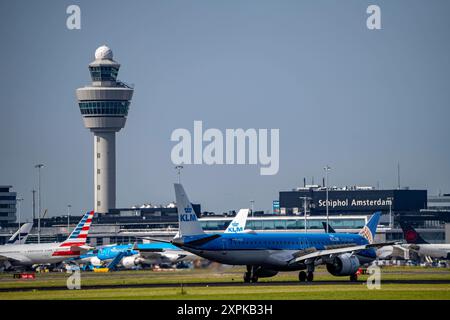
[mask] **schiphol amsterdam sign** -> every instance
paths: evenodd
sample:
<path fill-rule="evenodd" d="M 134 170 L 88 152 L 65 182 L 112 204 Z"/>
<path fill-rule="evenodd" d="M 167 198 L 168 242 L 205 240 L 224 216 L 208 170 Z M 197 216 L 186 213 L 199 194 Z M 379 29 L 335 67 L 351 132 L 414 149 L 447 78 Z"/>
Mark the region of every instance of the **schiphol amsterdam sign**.
<path fill-rule="evenodd" d="M 387 206 L 392 205 L 392 200 L 379 198 L 377 199 L 351 199 L 345 198 L 347 199 L 338 199 L 328 200 L 328 206 L 332 208 L 339 207 L 365 207 L 372 206 L 370 207 L 379 206 Z M 326 200 L 318 200 L 318 207 L 326 207 L 327 203 Z"/>

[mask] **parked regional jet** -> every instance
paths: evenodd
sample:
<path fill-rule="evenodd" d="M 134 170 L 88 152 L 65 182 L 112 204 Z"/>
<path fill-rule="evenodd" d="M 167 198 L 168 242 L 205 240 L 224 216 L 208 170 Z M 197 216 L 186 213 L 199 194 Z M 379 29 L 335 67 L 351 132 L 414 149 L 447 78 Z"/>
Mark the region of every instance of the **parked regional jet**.
<path fill-rule="evenodd" d="M 372 262 L 376 257 L 375 248 L 393 243 L 372 243 L 380 215 L 377 211 L 358 234 L 324 233 L 236 233 L 208 234 L 204 233 L 185 192 L 181 184 L 174 184 L 179 220 L 179 235 L 170 242 L 180 248 L 210 260 L 229 265 L 247 265 L 247 271 L 244 275 L 244 282 L 257 282 L 259 277 L 270 277 L 275 275 L 280 271 L 299 271 L 299 281 L 312 281 L 315 267 L 320 264 L 325 264 L 332 275 L 339 276 L 350 276 L 351 281 L 357 279 L 356 273 L 360 266 Z"/>
<path fill-rule="evenodd" d="M 26 241 L 31 230 L 34 224 L 30 223 L 25 223 L 15 232 L 7 242 L 5 245 L 12 245 L 25 244 Z"/>
<path fill-rule="evenodd" d="M 107 245 L 90 251 L 78 257 L 70 259 L 71 262 L 88 264 L 94 267 L 105 267 L 111 269 L 121 266 L 127 269 L 131 269 L 142 264 L 157 264 L 168 263 L 173 264 L 182 261 L 192 261 L 200 258 L 171 244 L 163 243 L 151 243 L 149 244 L 135 244 L 113 245 Z"/>
<path fill-rule="evenodd" d="M 93 211 L 86 213 L 82 218 L 76 227 L 65 241 L 61 243 L 29 244 L 9 245 L 0 247 L 0 267 L 7 269 L 17 266 L 31 266 L 35 264 L 47 264 L 58 263 L 68 258 L 78 256 L 83 252 L 87 251 L 90 247 L 85 246 L 87 237 L 91 224 L 94 213 Z"/>
<path fill-rule="evenodd" d="M 400 221 L 400 225 L 403 231 L 405 240 L 408 243 L 403 246 L 416 253 L 423 258 L 429 257 L 439 259 L 450 259 L 450 244 L 431 244 L 422 238 L 418 232 L 410 225 Z"/>

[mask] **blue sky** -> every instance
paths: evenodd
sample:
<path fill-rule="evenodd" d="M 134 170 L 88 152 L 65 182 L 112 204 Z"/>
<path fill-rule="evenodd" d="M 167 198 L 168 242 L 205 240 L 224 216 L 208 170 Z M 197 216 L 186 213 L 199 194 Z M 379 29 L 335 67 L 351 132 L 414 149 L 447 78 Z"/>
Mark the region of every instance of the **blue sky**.
<path fill-rule="evenodd" d="M 0 124 L 0 184 L 12 185 L 24 199 L 22 215 L 31 217 L 31 191 L 38 184 L 34 163 L 44 163 L 42 188 L 43 208 L 49 208 L 49 215 L 65 214 L 67 204 L 71 203 L 73 214 L 79 214 L 93 206 L 93 136 L 83 127 L 75 96 L 75 89 L 91 82 L 87 66 L 93 59 L 95 49 L 102 44 L 110 45 L 121 68 L 118 78 L 136 86 L 126 126 L 117 136 L 117 207 L 125 207 L 146 202 L 164 204 L 174 199 L 172 183 L 177 179 L 170 157 L 172 131 L 178 128 L 193 130 L 193 120 L 202 120 L 205 128 L 280 128 L 280 170 L 276 176 L 260 176 L 258 165 L 185 166 L 182 179 L 192 201 L 202 203 L 204 210 L 219 211 L 250 206 L 249 201 L 254 198 L 256 209 L 269 209 L 279 190 L 287 190 L 302 184 L 304 177 L 321 181 L 325 163 L 331 165 L 330 183 L 334 185 L 379 185 L 383 188 L 396 187 L 398 161 L 401 165 L 402 185 L 429 190 L 430 194 L 450 191 L 449 105 L 450 99 L 449 1 L 285 1 L 217 1 L 15 1 L 5 0 L 0 3 L 1 63 L 0 91 L 2 98 Z M 366 28 L 366 9 L 372 3 L 381 7 L 382 30 L 371 31 Z M 67 30 L 66 7 L 77 3 L 81 9 L 81 30 Z"/>

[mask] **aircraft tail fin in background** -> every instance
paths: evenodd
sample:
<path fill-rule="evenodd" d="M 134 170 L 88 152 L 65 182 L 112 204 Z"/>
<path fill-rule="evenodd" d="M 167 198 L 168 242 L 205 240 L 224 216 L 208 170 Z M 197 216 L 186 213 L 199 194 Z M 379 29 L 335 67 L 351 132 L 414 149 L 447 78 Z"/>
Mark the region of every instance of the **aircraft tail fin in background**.
<path fill-rule="evenodd" d="M 94 215 L 94 211 L 90 211 L 85 214 L 72 232 L 69 236 L 59 247 L 76 246 L 78 247 L 86 244 L 87 237 L 92 221 Z"/>
<path fill-rule="evenodd" d="M 239 211 L 231 222 L 228 226 L 224 233 L 237 233 L 244 232 L 248 215 L 249 211 L 249 209 L 240 209 Z"/>
<path fill-rule="evenodd" d="M 405 239 L 408 244 L 428 244 L 428 242 L 422 238 L 418 232 L 409 224 L 404 222 L 400 222 L 400 225 L 402 229 L 403 233 Z"/>
<path fill-rule="evenodd" d="M 178 215 L 179 225 L 179 232 L 178 236 L 180 237 L 205 234 L 198 220 L 191 203 L 182 185 L 177 183 L 174 184 Z"/>
<path fill-rule="evenodd" d="M 328 233 L 336 233 L 335 229 L 331 227 L 332 226 L 328 224 Z M 322 224 L 325 232 L 327 232 L 327 222 L 323 221 Z"/>
<path fill-rule="evenodd" d="M 21 226 L 17 232 L 13 234 L 6 244 L 9 245 L 25 244 L 26 241 L 31 230 L 34 224 L 30 223 L 26 223 Z"/>
<path fill-rule="evenodd" d="M 367 239 L 370 244 L 372 244 L 373 243 L 376 232 L 377 227 L 381 214 L 381 212 L 375 212 L 370 218 L 365 226 L 363 227 L 359 233 L 359 235 Z"/>

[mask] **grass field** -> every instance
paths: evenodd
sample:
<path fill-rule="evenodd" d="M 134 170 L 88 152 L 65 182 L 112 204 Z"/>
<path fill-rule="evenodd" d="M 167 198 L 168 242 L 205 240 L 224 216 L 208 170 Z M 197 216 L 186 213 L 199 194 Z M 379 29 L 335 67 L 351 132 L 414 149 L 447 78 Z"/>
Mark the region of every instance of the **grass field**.
<path fill-rule="evenodd" d="M 230 286 L 208 286 L 208 283 L 218 282 L 233 283 L 242 283 L 243 268 L 234 268 L 194 270 L 179 270 L 170 272 L 138 271 L 125 271 L 103 274 L 88 272 L 81 274 L 81 290 L 48 290 L 52 287 L 65 286 L 68 275 L 63 273 L 49 273 L 37 274 L 36 280 L 21 280 L 13 279 L 11 274 L 0 274 L 0 289 L 5 290 L 16 288 L 32 288 L 39 287 L 39 290 L 27 291 L 9 291 L 0 292 L 0 299 L 153 299 L 221 299 L 225 300 L 242 299 L 347 299 L 450 299 L 450 269 L 446 269 L 406 267 L 391 267 L 382 269 L 382 281 L 395 280 L 400 283 L 382 283 L 380 290 L 368 290 L 365 281 L 367 276 L 360 276 L 361 283 L 348 284 L 348 277 L 337 278 L 330 275 L 322 269 L 317 269 L 315 276 L 315 281 L 342 281 L 342 283 L 324 283 L 312 285 L 287 283 L 283 285 L 270 286 L 270 282 L 277 281 L 297 281 L 297 272 L 281 273 L 275 277 L 260 280 L 268 285 Z M 167 288 L 112 288 L 85 289 L 90 286 L 153 284 L 158 283 L 174 283 L 178 286 Z M 417 280 L 445 281 L 448 283 L 415 284 L 409 282 Z M 190 283 L 205 283 L 194 287 L 180 285 Z"/>

